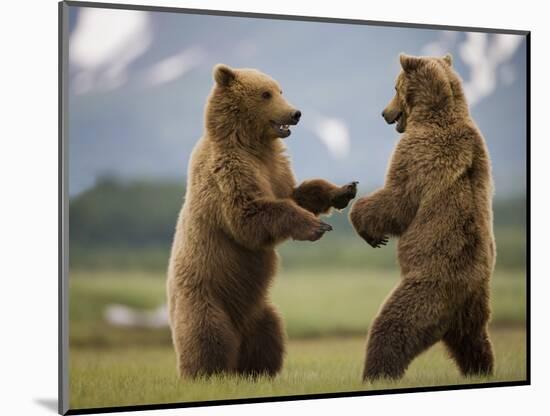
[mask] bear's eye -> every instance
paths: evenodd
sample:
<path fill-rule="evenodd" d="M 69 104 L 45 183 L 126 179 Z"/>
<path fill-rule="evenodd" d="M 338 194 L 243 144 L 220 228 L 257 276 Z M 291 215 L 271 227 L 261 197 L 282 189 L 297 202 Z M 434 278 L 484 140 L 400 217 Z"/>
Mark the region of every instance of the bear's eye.
<path fill-rule="evenodd" d="M 262 93 L 262 97 L 263 99 L 267 99 L 271 98 L 272 95 L 271 94 L 269 91 L 265 91 Z"/>

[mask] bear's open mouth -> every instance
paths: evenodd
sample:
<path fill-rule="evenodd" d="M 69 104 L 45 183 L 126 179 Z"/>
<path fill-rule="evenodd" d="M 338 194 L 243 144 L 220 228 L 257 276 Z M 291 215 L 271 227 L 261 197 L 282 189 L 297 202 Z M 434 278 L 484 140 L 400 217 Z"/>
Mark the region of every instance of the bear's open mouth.
<path fill-rule="evenodd" d="M 405 130 L 406 122 L 406 118 L 403 112 L 401 111 L 399 112 L 398 112 L 393 120 L 388 120 L 388 123 L 391 124 L 397 123 L 396 126 L 396 131 L 402 134 Z"/>
<path fill-rule="evenodd" d="M 285 124 L 271 120 L 270 122 L 272 127 L 275 131 L 277 133 L 277 137 L 281 138 L 285 138 L 289 136 L 291 133 L 289 126 L 291 124 L 295 125 L 296 123 Z"/>
<path fill-rule="evenodd" d="M 396 131 L 400 133 L 404 133 L 406 126 L 406 115 L 403 111 L 395 110 L 384 110 L 382 114 L 385 120 L 388 124 L 392 124 L 396 123 Z"/>

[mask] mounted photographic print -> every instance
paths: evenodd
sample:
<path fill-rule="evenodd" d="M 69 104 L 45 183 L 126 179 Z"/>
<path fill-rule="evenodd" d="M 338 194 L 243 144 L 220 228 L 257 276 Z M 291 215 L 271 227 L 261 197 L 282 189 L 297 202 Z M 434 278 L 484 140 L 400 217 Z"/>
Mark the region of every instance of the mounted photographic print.
<path fill-rule="evenodd" d="M 60 410 L 64 414 L 166 408 L 521 385 L 530 384 L 529 341 L 529 32 L 505 30 L 78 2 L 60 2 Z"/>

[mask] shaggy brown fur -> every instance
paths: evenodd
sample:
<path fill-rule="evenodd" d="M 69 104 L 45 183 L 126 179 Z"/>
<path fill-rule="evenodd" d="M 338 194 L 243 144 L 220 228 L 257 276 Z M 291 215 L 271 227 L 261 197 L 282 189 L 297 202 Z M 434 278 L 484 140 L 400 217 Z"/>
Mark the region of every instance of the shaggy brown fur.
<path fill-rule="evenodd" d="M 388 235 L 399 237 L 398 256 L 402 278 L 381 309 L 370 330 L 363 378 L 368 381 L 382 377 L 400 378 L 414 357 L 441 339 L 464 375 L 492 373 L 493 367 L 493 354 L 487 330 L 490 313 L 489 300 L 489 283 L 495 263 L 495 248 L 492 224 L 492 183 L 489 157 L 484 140 L 470 116 L 459 78 L 453 69 L 450 55 L 443 58 L 414 57 L 402 55 L 400 59 L 402 68 L 396 84 L 396 95 L 382 114 L 388 123 L 397 122 L 397 130 L 403 134 L 395 149 L 383 188 L 355 202 L 351 210 L 350 219 L 358 233 L 374 248 L 386 243 Z"/>
<path fill-rule="evenodd" d="M 283 97 L 279 85 L 266 75 L 251 69 L 233 69 L 219 64 L 214 70 L 215 85 L 209 97 L 206 109 L 206 131 L 191 154 L 186 198 L 178 220 L 169 265 L 167 286 L 171 327 L 180 375 L 190 377 L 225 372 L 234 372 L 253 375 L 263 374 L 274 375 L 281 370 L 284 352 L 284 330 L 278 313 L 268 300 L 268 290 L 277 266 L 276 245 L 288 239 L 316 241 L 332 228 L 317 218 L 316 214 L 327 213 L 332 207 L 343 208 L 356 194 L 356 183 L 339 187 L 320 179 L 305 182 L 297 188 L 282 139 L 291 133 L 284 125 L 296 124 L 300 115 Z"/>

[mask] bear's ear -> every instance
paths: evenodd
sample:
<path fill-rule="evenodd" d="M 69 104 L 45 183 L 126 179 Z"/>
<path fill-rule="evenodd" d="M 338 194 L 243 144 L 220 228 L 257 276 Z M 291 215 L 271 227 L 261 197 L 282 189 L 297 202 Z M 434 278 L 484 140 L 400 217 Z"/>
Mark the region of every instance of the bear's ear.
<path fill-rule="evenodd" d="M 405 72 L 411 72 L 415 70 L 420 66 L 422 62 L 422 58 L 408 55 L 401 53 L 400 56 L 400 63 L 402 67 Z"/>
<path fill-rule="evenodd" d="M 453 63 L 453 58 L 451 54 L 449 53 L 448 53 L 442 57 L 443 61 L 449 66 L 451 67 Z"/>
<path fill-rule="evenodd" d="M 227 87 L 232 83 L 235 78 L 235 73 L 233 69 L 228 66 L 224 64 L 218 64 L 214 67 L 213 74 L 214 78 L 217 84 L 221 86 Z"/>

